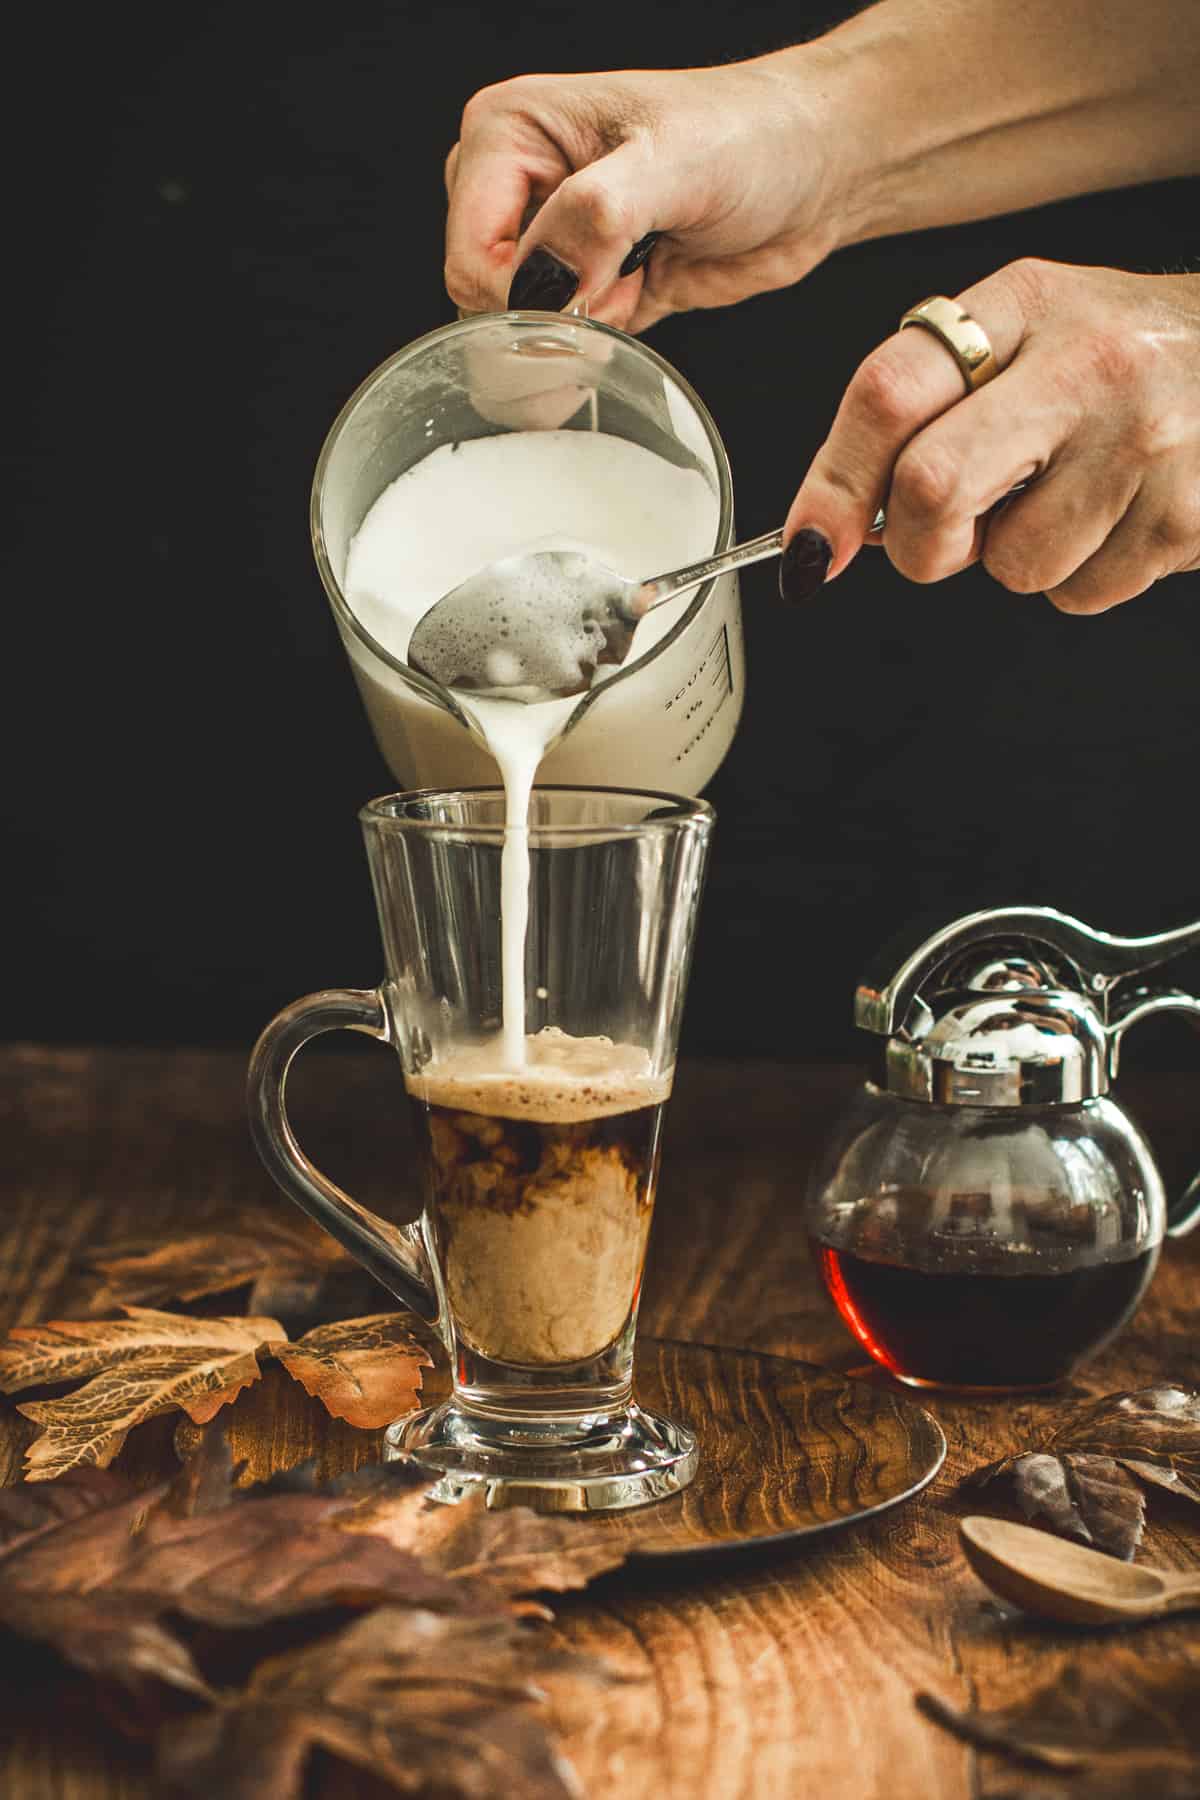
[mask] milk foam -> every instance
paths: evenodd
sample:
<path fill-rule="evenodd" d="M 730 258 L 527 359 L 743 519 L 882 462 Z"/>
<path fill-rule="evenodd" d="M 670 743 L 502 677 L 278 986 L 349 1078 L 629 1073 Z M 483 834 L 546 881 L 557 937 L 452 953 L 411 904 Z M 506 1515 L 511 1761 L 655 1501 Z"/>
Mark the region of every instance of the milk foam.
<path fill-rule="evenodd" d="M 499 1069 L 493 1044 L 463 1048 L 425 1067 L 420 1074 L 405 1077 L 409 1093 L 428 1104 L 497 1118 L 563 1125 L 620 1114 L 667 1101 L 672 1077 L 653 1074 L 648 1052 L 634 1045 L 615 1043 L 604 1037 L 577 1038 L 551 1026 L 524 1039 L 524 1066 L 518 1071 Z"/>
<path fill-rule="evenodd" d="M 509 579 L 510 565 L 503 560 L 488 566 L 493 575 L 486 584 L 476 577 L 434 608 L 419 631 L 419 666 L 445 686 L 520 688 L 507 697 L 522 703 L 539 703 L 558 691 L 579 690 L 592 683 L 601 661 L 613 662 L 604 623 L 611 609 L 613 587 L 606 573 L 586 555 L 577 563 L 556 553 L 552 557 L 524 556 L 511 566 L 520 576 L 519 588 Z"/>
<path fill-rule="evenodd" d="M 556 430 L 506 433 L 440 446 L 394 481 L 373 503 L 349 549 L 344 584 L 348 605 L 365 628 L 390 653 L 403 659 L 415 624 L 437 600 L 492 561 L 536 549 L 578 548 L 627 576 L 650 576 L 710 554 L 716 538 L 720 502 L 700 471 L 672 465 L 643 447 L 604 433 Z M 528 805 L 538 765 L 579 701 L 571 698 L 528 704 L 458 693 L 461 708 L 474 717 L 497 764 L 506 797 L 506 833 L 502 858 L 503 1062 L 510 1068 L 522 1067 L 526 1050 L 524 960 L 529 878 Z M 637 627 L 627 665 L 667 634 L 692 600 L 689 594 L 654 610 Z"/>

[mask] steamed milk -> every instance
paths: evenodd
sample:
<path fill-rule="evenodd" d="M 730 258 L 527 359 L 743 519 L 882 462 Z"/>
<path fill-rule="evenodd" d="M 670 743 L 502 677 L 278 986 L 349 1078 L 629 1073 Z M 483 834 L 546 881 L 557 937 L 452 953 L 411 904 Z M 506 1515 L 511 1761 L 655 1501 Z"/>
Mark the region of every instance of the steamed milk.
<path fill-rule="evenodd" d="M 496 559 L 536 549 L 581 548 L 627 576 L 651 576 L 710 554 L 719 518 L 719 499 L 699 472 L 674 466 L 647 449 L 610 435 L 573 431 L 505 433 L 440 447 L 393 482 L 370 508 L 349 550 L 344 586 L 349 606 L 369 633 L 397 658 L 405 658 L 413 628 L 431 605 L 468 577 Z M 476 719 L 496 762 L 506 798 L 506 830 L 502 860 L 503 1062 L 510 1070 L 526 1061 L 524 960 L 529 878 L 528 815 L 530 792 L 543 755 L 578 703 L 574 698 L 529 704 L 458 694 L 460 705 Z M 642 655 L 670 629 L 693 598 L 688 594 L 654 611 L 638 626 L 628 661 Z"/>

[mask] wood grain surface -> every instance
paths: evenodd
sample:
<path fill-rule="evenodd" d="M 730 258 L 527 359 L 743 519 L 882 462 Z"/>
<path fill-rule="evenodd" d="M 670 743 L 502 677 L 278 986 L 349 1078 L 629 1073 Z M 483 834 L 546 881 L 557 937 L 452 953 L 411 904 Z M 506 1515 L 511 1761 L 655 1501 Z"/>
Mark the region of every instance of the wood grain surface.
<path fill-rule="evenodd" d="M 651 1338 L 642 1334 L 636 1348 L 634 1389 L 637 1402 L 695 1430 L 701 1459 L 694 1481 L 682 1493 L 648 1506 L 578 1519 L 577 1531 L 620 1540 L 633 1556 L 678 1556 L 753 1548 L 828 1531 L 890 1507 L 918 1491 L 935 1476 L 946 1455 L 946 1441 L 936 1421 L 896 1384 L 852 1379 L 810 1363 L 734 1348 Z M 425 1380 L 422 1401 L 435 1404 L 450 1394 L 449 1371 L 441 1366 Z"/>
<path fill-rule="evenodd" d="M 970 1572 L 957 1545 L 957 1519 L 979 1503 L 955 1490 L 970 1469 L 1029 1443 L 1068 1399 L 1168 1378 L 1200 1384 L 1200 1234 L 1167 1247 L 1147 1300 L 1129 1328 L 1064 1394 L 987 1400 L 921 1395 L 948 1438 L 947 1463 L 926 1491 L 891 1511 L 814 1540 L 713 1559 L 641 1559 L 582 1594 L 555 1601 L 561 1641 L 602 1654 L 629 1682 L 591 1697 L 585 1714 L 563 1703 L 564 1745 L 590 1800 L 635 1800 L 644 1795 L 732 1800 L 821 1795 L 824 1800 L 966 1800 L 986 1790 L 993 1763 L 921 1717 L 912 1700 L 924 1688 L 953 1706 L 1002 1704 L 1072 1660 L 1114 1663 L 1117 1643 L 1151 1659 L 1200 1658 L 1194 1620 L 1165 1621 L 1114 1636 L 1038 1626 L 999 1606 Z M 242 1057 L 223 1053 L 16 1049 L 0 1052 L 0 1131 L 6 1192 L 0 1219 L 0 1324 L 78 1312 L 88 1291 L 79 1252 L 154 1229 L 173 1230 L 274 1193 L 253 1158 L 242 1121 Z M 859 1375 L 863 1363 L 820 1291 L 807 1255 L 800 1214 L 806 1170 L 836 1106 L 858 1077 L 848 1069 L 707 1063 L 683 1069 L 672 1109 L 642 1322 L 648 1334 L 809 1360 Z M 356 1052 L 303 1059 L 292 1082 L 293 1112 L 304 1146 L 338 1181 L 397 1220 L 413 1211 L 405 1104 L 386 1051 Z M 0 1793 L 8 1800 L 141 1800 L 152 1791 L 140 1753 L 106 1734 L 93 1717 L 50 1706 L 47 1671 L 33 1658 L 10 1678 L 0 1726 Z M 329 1473 L 378 1455 L 378 1436 L 336 1424 L 277 1370 L 232 1409 L 234 1448 L 257 1476 L 316 1455 Z M 1125 1083 L 1173 1188 L 1200 1164 L 1200 1077 L 1160 1076 Z M 1200 1522 L 1176 1501 L 1154 1497 L 1142 1560 L 1181 1570 L 1200 1567 Z M 133 1434 L 119 1465 L 147 1477 L 170 1465 L 173 1421 L 164 1418 Z M 0 1415 L 0 1481 L 16 1480 L 32 1427 L 6 1405 Z M 867 1371 L 879 1393 L 901 1392 Z"/>

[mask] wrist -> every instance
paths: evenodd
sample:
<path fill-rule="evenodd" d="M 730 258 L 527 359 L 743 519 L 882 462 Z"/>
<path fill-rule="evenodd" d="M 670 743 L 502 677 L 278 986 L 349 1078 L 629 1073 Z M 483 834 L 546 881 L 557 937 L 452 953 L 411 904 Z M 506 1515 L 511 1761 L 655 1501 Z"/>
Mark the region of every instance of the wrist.
<path fill-rule="evenodd" d="M 880 90 L 877 60 L 866 46 L 844 43 L 838 33 L 759 58 L 751 67 L 775 84 L 790 121 L 792 166 L 805 169 L 807 242 L 818 241 L 822 257 L 849 245 L 905 228 L 890 197 L 894 189 L 895 160 L 885 122 L 891 102 Z"/>

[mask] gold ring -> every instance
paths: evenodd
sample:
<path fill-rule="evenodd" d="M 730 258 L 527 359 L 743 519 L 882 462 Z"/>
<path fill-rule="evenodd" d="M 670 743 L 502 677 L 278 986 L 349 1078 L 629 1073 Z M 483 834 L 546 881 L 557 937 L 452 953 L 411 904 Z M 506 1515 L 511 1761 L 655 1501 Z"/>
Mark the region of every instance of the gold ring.
<path fill-rule="evenodd" d="M 944 296 L 932 296 L 906 311 L 900 321 L 899 330 L 915 325 L 934 335 L 952 355 L 964 379 L 968 392 L 973 392 L 995 377 L 1000 371 L 990 340 L 981 325 L 956 301 Z"/>

